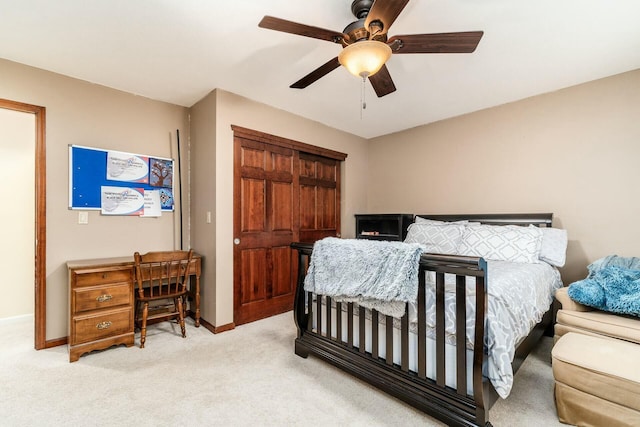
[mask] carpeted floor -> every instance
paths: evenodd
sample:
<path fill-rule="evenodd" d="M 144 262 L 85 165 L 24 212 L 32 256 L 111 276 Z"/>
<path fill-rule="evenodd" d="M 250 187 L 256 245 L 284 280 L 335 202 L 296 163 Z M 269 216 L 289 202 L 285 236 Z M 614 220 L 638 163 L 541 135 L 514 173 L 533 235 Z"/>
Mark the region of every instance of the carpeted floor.
<path fill-rule="evenodd" d="M 314 357 L 303 359 L 293 353 L 293 343 L 296 333 L 291 312 L 238 327 L 234 330 L 216 335 L 188 323 L 186 340 L 179 336 L 175 325 L 167 322 L 150 327 L 145 349 L 119 347 L 83 356 L 78 362 L 69 363 L 66 346 L 39 351 L 33 350 L 33 320 L 0 321 L 0 425 L 8 426 L 179 426 L 439 426 L 443 424 Z M 494 426 L 561 426 L 557 419 L 553 399 L 553 381 L 550 363 L 551 338 L 544 338 L 540 346 L 526 361 L 516 376 L 514 388 L 508 399 L 497 402 L 489 413 Z"/>

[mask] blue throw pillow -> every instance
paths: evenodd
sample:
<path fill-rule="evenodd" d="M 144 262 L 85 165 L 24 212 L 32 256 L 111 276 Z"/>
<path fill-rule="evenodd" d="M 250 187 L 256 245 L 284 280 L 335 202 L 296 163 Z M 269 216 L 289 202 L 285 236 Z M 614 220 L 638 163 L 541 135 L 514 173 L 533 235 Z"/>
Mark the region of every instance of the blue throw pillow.
<path fill-rule="evenodd" d="M 640 270 L 629 269 L 613 266 L 607 266 L 598 271 L 589 278 L 572 283 L 569 287 L 568 292 L 569 297 L 577 302 L 600 310 L 629 315 L 640 316 Z"/>

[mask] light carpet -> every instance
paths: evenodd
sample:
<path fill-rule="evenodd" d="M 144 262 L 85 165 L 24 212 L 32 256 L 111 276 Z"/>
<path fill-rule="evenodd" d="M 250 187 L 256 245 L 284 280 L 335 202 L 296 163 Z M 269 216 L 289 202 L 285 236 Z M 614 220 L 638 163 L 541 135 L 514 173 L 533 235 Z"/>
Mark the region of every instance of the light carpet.
<path fill-rule="evenodd" d="M 186 340 L 180 337 L 177 325 L 166 322 L 149 327 L 145 349 L 120 346 L 82 356 L 78 362 L 69 363 L 66 345 L 37 352 L 33 348 L 33 319 L 0 323 L 0 423 L 4 426 L 255 426 L 439 426 L 444 425 L 419 411 L 314 357 L 303 359 L 294 354 L 293 345 L 296 334 L 292 312 L 277 316 L 240 326 L 233 330 L 215 335 L 202 327 L 197 328 L 188 320 Z M 550 363 L 551 338 L 545 337 L 516 375 L 514 387 L 508 399 L 498 401 L 490 411 L 490 419 L 494 426 L 562 426 L 557 420 L 553 398 L 553 381 Z"/>

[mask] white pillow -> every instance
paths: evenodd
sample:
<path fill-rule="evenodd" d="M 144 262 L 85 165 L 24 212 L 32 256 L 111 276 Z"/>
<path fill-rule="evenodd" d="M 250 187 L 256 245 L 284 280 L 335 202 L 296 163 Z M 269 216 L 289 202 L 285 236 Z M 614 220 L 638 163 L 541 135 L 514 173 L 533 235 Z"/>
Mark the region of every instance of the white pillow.
<path fill-rule="evenodd" d="M 419 224 L 445 225 L 452 224 L 466 224 L 470 221 L 467 220 L 453 221 L 452 222 L 448 221 L 442 221 L 430 219 L 418 216 L 416 216 L 414 222 L 414 223 Z"/>
<path fill-rule="evenodd" d="M 414 223 L 409 226 L 405 242 L 410 243 L 417 243 L 423 245 L 426 253 L 449 254 L 456 254 L 463 235 L 465 226 L 458 224 L 441 224 L 419 223 Z"/>
<path fill-rule="evenodd" d="M 568 243 L 568 238 L 567 231 L 563 229 L 551 228 L 544 227 L 539 229 L 542 231 L 542 240 L 539 259 L 557 267 L 564 267 L 566 260 L 566 251 Z"/>
<path fill-rule="evenodd" d="M 531 226 L 527 227 L 512 225 L 497 226 L 491 225 L 466 226 L 459 248 L 459 255 L 482 257 L 486 259 L 528 263 L 538 263 L 542 239 L 542 232 L 539 227 Z"/>

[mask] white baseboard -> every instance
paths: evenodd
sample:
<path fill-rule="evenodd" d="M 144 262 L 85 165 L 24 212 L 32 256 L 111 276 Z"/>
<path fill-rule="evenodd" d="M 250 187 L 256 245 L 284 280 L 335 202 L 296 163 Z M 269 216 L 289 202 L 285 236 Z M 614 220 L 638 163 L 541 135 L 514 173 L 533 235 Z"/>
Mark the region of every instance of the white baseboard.
<path fill-rule="evenodd" d="M 25 315 L 11 316 L 13 317 L 0 318 L 0 325 L 13 324 L 13 323 L 26 322 L 30 321 L 33 322 L 34 320 L 34 314 L 23 314 Z"/>

